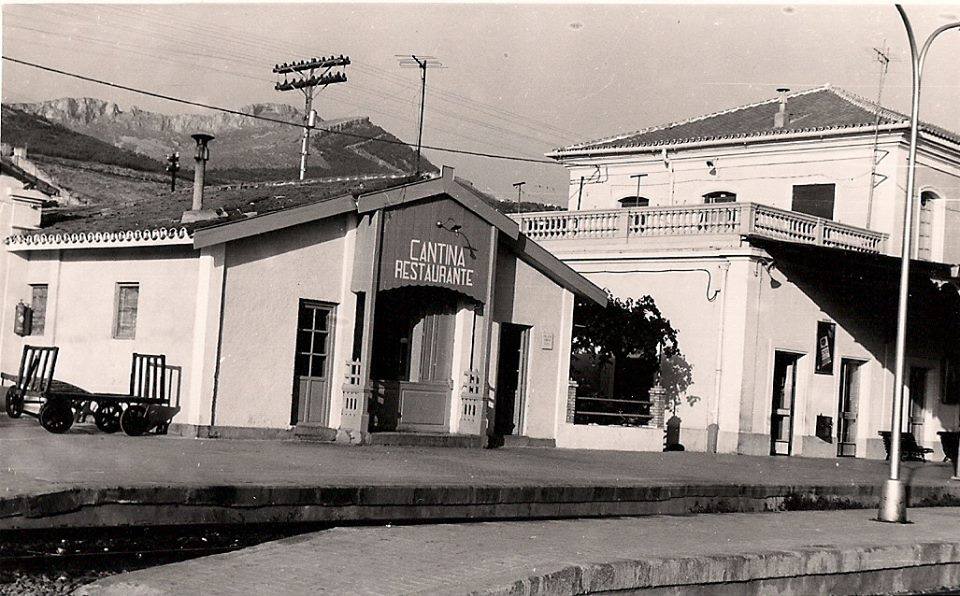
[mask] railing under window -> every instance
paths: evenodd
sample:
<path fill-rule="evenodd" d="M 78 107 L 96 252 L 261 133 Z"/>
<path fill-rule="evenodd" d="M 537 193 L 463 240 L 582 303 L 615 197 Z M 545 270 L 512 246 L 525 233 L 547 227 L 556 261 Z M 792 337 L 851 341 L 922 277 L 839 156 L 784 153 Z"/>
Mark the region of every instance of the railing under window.
<path fill-rule="evenodd" d="M 577 396 L 574 414 L 574 424 L 587 424 L 625 426 L 650 426 L 655 417 L 652 402 L 645 400 L 616 399 L 600 397 Z"/>
<path fill-rule="evenodd" d="M 720 204 L 641 207 L 607 210 L 536 212 L 513 215 L 525 235 L 537 241 L 584 239 L 653 238 L 724 235 L 756 235 L 779 240 L 833 247 L 862 252 L 884 253 L 887 235 L 882 233 L 800 213 L 754 203 L 720 203 Z"/>

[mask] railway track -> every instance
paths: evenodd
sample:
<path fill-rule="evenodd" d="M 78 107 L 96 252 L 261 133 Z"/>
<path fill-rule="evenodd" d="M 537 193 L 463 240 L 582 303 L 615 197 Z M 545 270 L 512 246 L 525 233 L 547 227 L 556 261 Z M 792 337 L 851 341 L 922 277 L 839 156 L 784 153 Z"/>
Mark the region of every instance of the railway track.
<path fill-rule="evenodd" d="M 0 595 L 27 594 L 68 594 L 81 585 L 106 576 L 199 557 L 213 555 L 328 527 L 314 524 L 273 524 L 269 525 L 231 526 L 137 527 L 4 532 L 0 534 Z"/>

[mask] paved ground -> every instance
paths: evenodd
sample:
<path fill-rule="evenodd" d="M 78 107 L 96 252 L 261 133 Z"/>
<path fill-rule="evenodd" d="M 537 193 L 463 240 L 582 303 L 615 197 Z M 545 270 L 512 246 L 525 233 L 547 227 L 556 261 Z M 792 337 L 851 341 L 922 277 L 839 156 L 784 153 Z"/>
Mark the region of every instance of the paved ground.
<path fill-rule="evenodd" d="M 555 594 L 687 584 L 792 578 L 805 584 L 733 584 L 732 593 L 771 592 L 769 587 L 791 585 L 793 593 L 842 592 L 884 593 L 925 587 L 905 581 L 903 573 L 870 576 L 867 572 L 902 568 L 938 576 L 928 588 L 960 580 L 960 508 L 911 510 L 911 525 L 889 525 L 870 520 L 872 512 L 860 511 L 743 514 L 431 525 L 369 528 L 340 528 L 264 544 L 240 551 L 119 575 L 94 584 L 80 593 L 101 594 L 442 594 L 446 593 Z"/>
<path fill-rule="evenodd" d="M 494 450 L 434 448 L 361 447 L 274 441 L 208 440 L 150 436 L 133 438 L 120 434 L 106 435 L 82 424 L 66 435 L 53 435 L 41 429 L 34 419 L 11 420 L 0 414 L 0 499 L 80 487 L 182 486 L 195 487 L 218 485 L 243 486 L 599 486 L 781 485 L 880 486 L 888 465 L 882 461 L 854 459 L 780 458 L 694 453 L 639 453 L 604 451 L 524 448 Z M 948 463 L 904 463 L 904 479 L 911 485 L 947 485 L 952 472 Z"/>

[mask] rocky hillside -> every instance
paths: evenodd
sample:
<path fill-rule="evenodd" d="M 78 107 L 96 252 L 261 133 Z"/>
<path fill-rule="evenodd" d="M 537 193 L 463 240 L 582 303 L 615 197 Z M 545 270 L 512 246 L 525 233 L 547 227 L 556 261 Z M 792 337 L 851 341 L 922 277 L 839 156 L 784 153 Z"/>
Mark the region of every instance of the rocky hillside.
<path fill-rule="evenodd" d="M 182 168 L 191 169 L 193 142 L 189 134 L 201 131 L 215 135 L 208 167 L 212 176 L 221 181 L 277 180 L 295 177 L 299 166 L 300 128 L 232 114 L 219 113 L 167 115 L 90 98 L 64 98 L 37 103 L 11 104 L 9 108 L 35 116 L 127 151 L 161 162 L 172 152 L 180 151 Z M 373 174 L 401 174 L 413 171 L 416 153 L 408 147 L 389 143 L 397 139 L 365 117 L 320 121 L 318 126 L 327 130 L 313 133 L 309 175 L 315 177 Z M 238 111 L 290 122 L 303 122 L 303 112 L 286 104 L 254 104 L 243 107 Z M 14 143 L 3 130 L 3 142 Z M 436 169 L 427 162 L 425 170 Z"/>

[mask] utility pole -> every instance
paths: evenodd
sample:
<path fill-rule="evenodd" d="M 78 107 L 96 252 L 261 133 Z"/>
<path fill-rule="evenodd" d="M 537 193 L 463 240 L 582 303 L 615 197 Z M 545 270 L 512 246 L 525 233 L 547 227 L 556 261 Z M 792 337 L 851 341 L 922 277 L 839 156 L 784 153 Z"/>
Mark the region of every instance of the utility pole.
<path fill-rule="evenodd" d="M 526 184 L 525 180 L 520 182 L 514 183 L 511 185 L 517 189 L 517 212 L 519 213 L 520 206 L 521 202 L 522 192 L 522 187 Z"/>
<path fill-rule="evenodd" d="M 299 179 L 304 181 L 309 149 L 310 130 L 315 127 L 316 113 L 313 109 L 313 98 L 317 87 L 325 88 L 331 84 L 346 82 L 347 76 L 341 71 L 330 72 L 333 68 L 346 66 L 350 64 L 350 59 L 341 54 L 338 58 L 333 56 L 310 59 L 292 63 L 276 64 L 272 73 L 279 75 L 284 75 L 284 80 L 275 84 L 275 91 L 286 91 L 298 89 L 305 95 L 305 123 L 302 137 Z M 291 75 L 296 78 L 288 79 L 286 75 Z"/>
<path fill-rule="evenodd" d="M 399 60 L 400 67 L 415 67 L 421 69 L 421 89 L 420 108 L 416 157 L 416 175 L 420 175 L 421 151 L 424 117 L 426 79 L 428 68 L 441 68 L 444 66 L 436 58 L 429 56 L 419 56 L 412 54 L 408 55 L 396 55 Z"/>
<path fill-rule="evenodd" d="M 632 175 L 631 174 L 630 178 L 635 178 L 637 181 L 637 187 L 636 196 L 638 200 L 640 198 L 641 180 L 642 178 L 648 175 L 644 173 Z"/>
<path fill-rule="evenodd" d="M 883 158 L 878 158 L 878 147 L 879 127 L 883 111 L 881 102 L 884 83 L 890 61 L 889 52 L 889 48 L 872 48 L 876 55 L 876 59 L 881 65 L 877 98 L 877 102 L 874 137 L 872 149 L 872 157 L 870 181 L 868 192 L 866 223 L 865 227 L 870 228 L 872 221 L 872 212 L 875 189 L 878 184 L 876 180 L 879 161 Z"/>
<path fill-rule="evenodd" d="M 180 169 L 179 162 L 179 152 L 174 152 L 167 157 L 168 164 L 166 167 L 166 171 L 170 173 L 171 177 L 170 184 L 171 193 L 175 191 L 175 186 L 177 173 Z"/>

